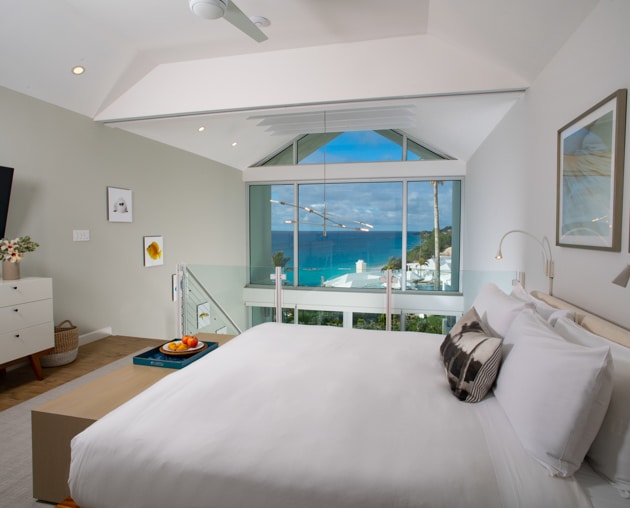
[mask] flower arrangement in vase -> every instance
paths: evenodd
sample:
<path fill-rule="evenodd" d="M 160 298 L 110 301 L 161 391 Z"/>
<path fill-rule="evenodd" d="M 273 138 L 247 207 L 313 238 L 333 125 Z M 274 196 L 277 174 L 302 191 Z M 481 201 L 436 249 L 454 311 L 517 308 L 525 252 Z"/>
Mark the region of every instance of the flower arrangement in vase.
<path fill-rule="evenodd" d="M 0 240 L 0 258 L 3 263 L 2 277 L 6 280 L 12 280 L 19 279 L 19 262 L 24 258 L 26 253 L 35 251 L 39 244 L 31 240 L 30 236 L 23 236 L 11 240 L 4 238 Z"/>

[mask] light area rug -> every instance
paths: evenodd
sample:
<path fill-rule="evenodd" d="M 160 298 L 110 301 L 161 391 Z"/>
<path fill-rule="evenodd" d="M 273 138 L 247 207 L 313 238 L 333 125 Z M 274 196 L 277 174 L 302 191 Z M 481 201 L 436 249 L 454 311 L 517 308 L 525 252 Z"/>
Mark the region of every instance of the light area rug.
<path fill-rule="evenodd" d="M 121 359 L 117 360 L 67 383 L 13 407 L 0 412 L 0 508 L 37 508 L 50 507 L 55 505 L 35 500 L 32 495 L 32 456 L 31 433 L 31 410 L 72 390 L 82 385 L 131 363 L 134 356 L 149 349 L 145 348 Z"/>

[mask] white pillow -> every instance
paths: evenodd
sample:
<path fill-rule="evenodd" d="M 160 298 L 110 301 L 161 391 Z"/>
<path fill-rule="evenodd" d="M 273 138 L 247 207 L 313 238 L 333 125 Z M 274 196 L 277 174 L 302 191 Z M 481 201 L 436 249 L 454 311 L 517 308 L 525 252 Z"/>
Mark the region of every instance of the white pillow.
<path fill-rule="evenodd" d="M 609 407 L 600 429 L 587 455 L 587 459 L 594 469 L 609 480 L 618 490 L 622 497 L 630 498 L 630 405 L 628 398 L 630 391 L 630 349 L 610 342 L 586 330 L 574 322 L 564 319 L 557 321 L 554 327 L 562 337 L 569 341 L 589 347 L 600 347 L 605 344 L 610 346 L 614 366 L 612 395 Z"/>
<path fill-rule="evenodd" d="M 515 284 L 510 295 L 522 301 L 533 304 L 536 310 L 552 327 L 559 318 L 567 318 L 575 321 L 576 315 L 574 311 L 555 308 L 545 302 L 534 297 L 525 290 L 520 284 Z"/>
<path fill-rule="evenodd" d="M 489 283 L 482 287 L 474 301 L 473 306 L 481 318 L 485 328 L 495 337 L 504 337 L 512 322 L 523 309 L 534 306 L 530 303 L 524 302 L 505 293 L 493 283 Z"/>
<path fill-rule="evenodd" d="M 501 368 L 494 391 L 496 398 L 504 410 L 523 446 L 530 455 L 547 469 L 552 476 L 571 476 L 580 466 L 599 429 L 609 404 L 612 388 L 612 362 L 609 347 L 589 348 L 569 343 L 561 338 L 550 335 L 547 325 L 529 308 L 516 317 L 508 335 L 519 335 Z M 538 325 L 540 333 L 534 332 Z"/>
<path fill-rule="evenodd" d="M 503 344 L 504 346 L 504 355 L 508 352 L 516 342 L 523 340 L 529 340 L 530 337 L 542 337 L 550 340 L 563 341 L 563 339 L 543 317 L 535 311 L 533 307 L 529 307 L 521 311 L 526 315 L 521 317 L 519 313 L 520 320 L 515 319 L 505 335 Z"/>

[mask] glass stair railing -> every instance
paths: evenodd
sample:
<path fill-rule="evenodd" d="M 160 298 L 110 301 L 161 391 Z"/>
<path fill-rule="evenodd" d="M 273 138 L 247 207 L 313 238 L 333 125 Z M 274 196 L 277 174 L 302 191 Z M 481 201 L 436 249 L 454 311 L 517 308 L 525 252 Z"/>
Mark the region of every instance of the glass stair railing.
<path fill-rule="evenodd" d="M 178 264 L 176 278 L 176 285 L 178 297 L 178 336 L 208 334 L 224 334 L 233 336 L 240 334 L 245 327 L 246 319 L 245 307 L 242 303 L 242 297 L 227 299 L 228 305 L 220 303 L 221 294 L 229 280 L 225 278 L 230 267 L 213 267 L 194 265 Z M 242 289 L 242 285 L 238 279 L 238 272 L 243 270 L 235 269 L 235 278 L 230 280 Z M 226 288 L 231 291 L 235 288 Z M 235 313 L 233 318 L 230 312 Z"/>
<path fill-rule="evenodd" d="M 295 287 L 290 280 L 293 274 L 289 269 L 270 266 L 254 267 L 193 265 L 179 264 L 177 273 L 178 303 L 177 327 L 180 335 L 201 333 L 236 335 L 253 326 L 272 321 L 285 323 L 380 329 L 396 331 L 429 331 L 433 333 L 445 333 L 472 303 L 472 297 L 459 292 L 411 290 L 398 284 L 398 274 L 393 270 L 379 270 L 379 287 Z M 466 287 L 468 295 L 475 295 L 484 283 L 492 281 L 509 292 L 513 271 L 464 271 L 462 275 L 462 287 Z M 250 282 L 256 273 L 255 283 Z"/>

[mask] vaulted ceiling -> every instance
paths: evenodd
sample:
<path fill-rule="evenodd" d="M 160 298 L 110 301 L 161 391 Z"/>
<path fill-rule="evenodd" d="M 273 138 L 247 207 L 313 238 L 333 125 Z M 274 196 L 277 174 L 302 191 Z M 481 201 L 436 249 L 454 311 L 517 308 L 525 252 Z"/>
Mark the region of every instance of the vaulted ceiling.
<path fill-rule="evenodd" d="M 0 85 L 94 119 L 240 169 L 247 168 L 307 128 L 315 131 L 334 127 L 308 124 L 314 113 L 335 110 L 339 129 L 400 128 L 413 137 L 453 157 L 467 160 L 590 12 L 599 0 L 355 0 L 237 0 L 238 7 L 249 16 L 264 16 L 271 24 L 260 28 L 269 38 L 259 44 L 224 19 L 206 20 L 193 15 L 186 0 L 0 0 Z M 77 65 L 85 66 L 85 73 L 76 77 L 70 70 Z"/>

